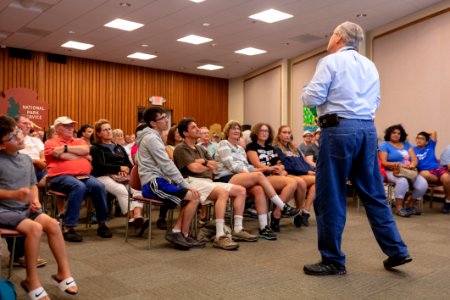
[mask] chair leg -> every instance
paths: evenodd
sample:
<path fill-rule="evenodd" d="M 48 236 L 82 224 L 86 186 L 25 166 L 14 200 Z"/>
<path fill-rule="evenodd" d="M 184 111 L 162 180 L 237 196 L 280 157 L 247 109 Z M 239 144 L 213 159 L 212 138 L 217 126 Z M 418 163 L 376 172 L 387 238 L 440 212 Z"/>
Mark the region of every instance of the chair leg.
<path fill-rule="evenodd" d="M 430 202 L 429 206 L 431 209 L 433 205 L 434 195 L 434 187 L 431 187 L 430 190 Z"/>
<path fill-rule="evenodd" d="M 9 269 L 8 273 L 8 277 L 6 278 L 10 279 L 12 274 L 13 265 L 15 253 L 16 242 L 16 238 L 14 235 L 13 240 L 13 245 L 12 250 L 10 254 Z"/>
<path fill-rule="evenodd" d="M 151 245 L 151 235 L 152 219 L 152 203 L 148 204 L 148 208 L 149 214 L 148 218 L 149 222 L 148 231 L 148 248 L 150 251 Z"/>
<path fill-rule="evenodd" d="M 166 233 L 170 233 L 173 227 L 173 221 L 174 209 L 169 209 L 168 212 L 168 221 L 167 226 Z"/>

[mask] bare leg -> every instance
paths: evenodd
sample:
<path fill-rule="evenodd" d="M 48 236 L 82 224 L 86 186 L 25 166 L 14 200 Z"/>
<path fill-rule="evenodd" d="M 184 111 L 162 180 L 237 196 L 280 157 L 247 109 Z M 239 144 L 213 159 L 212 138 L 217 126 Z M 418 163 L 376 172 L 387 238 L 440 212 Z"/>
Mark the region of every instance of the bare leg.
<path fill-rule="evenodd" d="M 229 196 L 234 198 L 233 204 L 234 214 L 242 216 L 244 211 L 245 205 L 246 193 L 246 189 L 243 187 L 239 185 L 233 185 L 232 189 L 229 192 Z"/>

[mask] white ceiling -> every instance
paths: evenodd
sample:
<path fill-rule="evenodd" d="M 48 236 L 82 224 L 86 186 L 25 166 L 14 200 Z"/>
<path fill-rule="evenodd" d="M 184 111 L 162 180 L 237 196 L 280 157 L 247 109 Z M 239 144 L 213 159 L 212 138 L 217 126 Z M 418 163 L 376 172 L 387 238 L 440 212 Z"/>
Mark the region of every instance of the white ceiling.
<path fill-rule="evenodd" d="M 198 4 L 185 0 L 0 0 L 0 45 L 5 46 L 141 66 L 225 78 L 233 78 L 242 76 L 282 58 L 291 58 L 326 44 L 328 34 L 340 23 L 347 20 L 359 23 L 366 30 L 370 30 L 442 1 L 432 0 L 232 0 L 208 0 Z M 251 20 L 247 16 L 271 8 L 295 15 L 290 19 L 271 24 Z M 102 26 L 116 18 L 120 18 L 145 24 L 145 26 L 132 32 L 122 31 Z M 190 34 L 194 34 L 211 38 L 212 42 L 200 45 L 181 43 L 175 40 Z M 69 39 L 95 45 L 87 51 L 69 50 L 59 47 Z M 234 53 L 234 51 L 250 46 L 268 51 L 264 54 L 255 56 L 247 56 Z M 132 60 L 125 56 L 136 52 L 144 52 L 157 55 L 157 58 L 146 61 Z M 200 70 L 196 68 L 206 63 L 222 65 L 224 69 L 213 71 Z M 359 13 L 368 14 L 364 19 L 355 17 Z M 120 6 L 121 1 L 129 3 L 129 7 Z M 207 28 L 202 23 L 210 23 Z M 142 44 L 149 45 L 145 49 Z"/>

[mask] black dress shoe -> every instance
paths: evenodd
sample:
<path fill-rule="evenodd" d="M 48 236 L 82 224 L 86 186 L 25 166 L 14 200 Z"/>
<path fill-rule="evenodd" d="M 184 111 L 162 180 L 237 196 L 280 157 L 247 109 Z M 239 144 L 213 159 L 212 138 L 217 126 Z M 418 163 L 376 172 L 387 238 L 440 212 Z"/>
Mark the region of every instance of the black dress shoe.
<path fill-rule="evenodd" d="M 384 267 L 385 269 L 389 270 L 395 267 L 408 263 L 412 261 L 412 258 L 408 255 L 409 256 L 395 257 L 390 257 L 387 259 L 383 261 Z"/>
<path fill-rule="evenodd" d="M 101 237 L 102 238 L 111 238 L 112 236 L 112 234 L 109 229 L 106 225 L 101 225 L 103 226 L 99 226 L 97 230 L 97 235 Z"/>
<path fill-rule="evenodd" d="M 337 264 L 327 263 L 322 261 L 322 262 L 317 263 L 315 264 L 305 265 L 303 269 L 305 274 L 310 275 L 316 276 L 335 275 L 344 275 L 346 274 L 346 270 L 345 266 L 335 265 Z"/>

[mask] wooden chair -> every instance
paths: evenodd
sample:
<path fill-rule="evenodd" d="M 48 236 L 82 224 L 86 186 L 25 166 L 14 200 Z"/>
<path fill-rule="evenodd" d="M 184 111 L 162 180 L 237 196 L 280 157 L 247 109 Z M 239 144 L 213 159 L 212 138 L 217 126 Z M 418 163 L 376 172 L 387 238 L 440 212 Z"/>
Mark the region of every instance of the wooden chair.
<path fill-rule="evenodd" d="M 10 254 L 9 266 L 8 277 L 6 278 L 10 279 L 12 273 L 15 251 L 16 241 L 17 237 L 22 237 L 23 235 L 19 232 L 16 230 L 8 229 L 4 228 L 0 228 L 0 237 L 3 238 L 13 238 L 13 246 L 12 250 Z M 1 264 L 0 262 L 0 276 L 1 274 Z M 0 255 L 1 257 L 1 252 Z"/>
<path fill-rule="evenodd" d="M 151 235 L 152 213 L 152 206 L 164 206 L 164 202 L 157 200 L 143 197 L 137 195 L 133 196 L 130 189 L 129 193 L 128 208 L 128 213 L 130 211 L 131 201 L 138 201 L 144 204 L 145 210 L 148 217 L 149 224 L 148 229 L 148 249 L 152 248 L 151 247 Z M 140 192 L 142 188 L 138 172 L 138 168 L 137 165 L 134 165 L 130 173 L 130 178 L 129 187 Z M 173 222 L 173 209 L 168 209 L 168 218 L 167 231 L 171 230 Z M 125 242 L 128 242 L 129 218 L 130 219 L 129 213 L 126 218 L 126 231 Z"/>
<path fill-rule="evenodd" d="M 437 183 L 429 183 L 428 188 L 428 189 L 430 192 L 429 200 L 430 199 L 429 207 L 432 208 L 434 199 L 434 196 L 436 192 L 441 193 L 443 193 L 442 184 L 441 182 Z"/>

